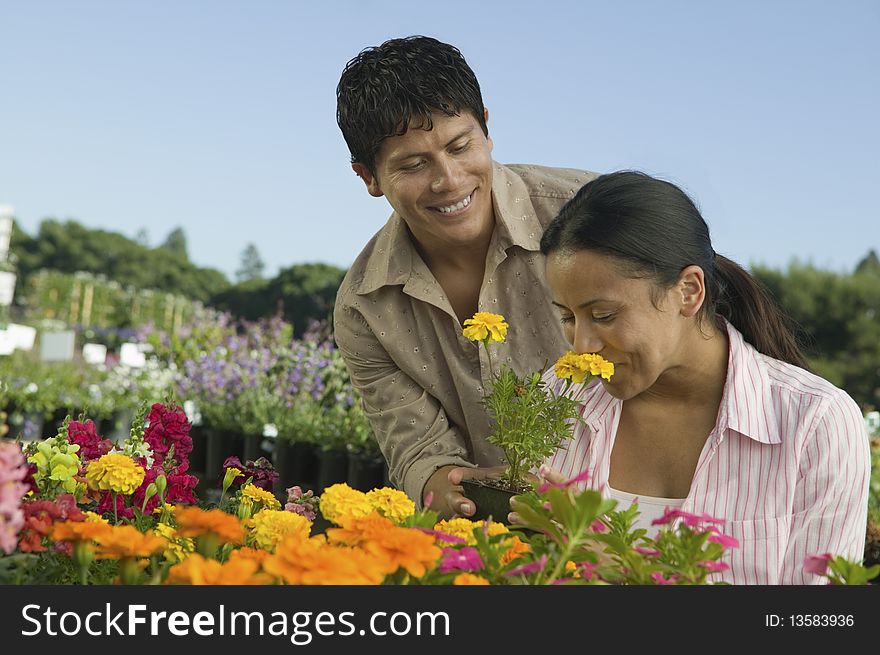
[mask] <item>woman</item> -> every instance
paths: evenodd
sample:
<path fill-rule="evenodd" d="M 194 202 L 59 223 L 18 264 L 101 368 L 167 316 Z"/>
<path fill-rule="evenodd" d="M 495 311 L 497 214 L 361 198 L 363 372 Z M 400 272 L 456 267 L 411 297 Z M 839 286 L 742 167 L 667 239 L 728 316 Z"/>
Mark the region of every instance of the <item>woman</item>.
<path fill-rule="evenodd" d="M 861 560 L 864 546 L 870 465 L 867 433 L 858 406 L 846 393 L 808 371 L 806 362 L 773 302 L 756 280 L 734 262 L 714 252 L 706 223 L 691 200 L 676 186 L 633 171 L 602 176 L 586 184 L 547 228 L 540 245 L 547 258 L 547 277 L 568 338 L 576 352 L 598 353 L 616 364 L 613 379 L 586 387 L 581 393 L 583 424 L 577 427 L 572 441 L 546 464 L 569 478 L 588 470 L 588 484 L 619 500 L 618 510 L 637 500 L 646 526 L 668 506 L 725 520 L 721 530 L 741 543 L 725 557 L 731 568 L 717 578 L 739 584 L 799 584 L 824 582 L 824 578 L 802 571 L 805 556 L 827 552 Z"/>

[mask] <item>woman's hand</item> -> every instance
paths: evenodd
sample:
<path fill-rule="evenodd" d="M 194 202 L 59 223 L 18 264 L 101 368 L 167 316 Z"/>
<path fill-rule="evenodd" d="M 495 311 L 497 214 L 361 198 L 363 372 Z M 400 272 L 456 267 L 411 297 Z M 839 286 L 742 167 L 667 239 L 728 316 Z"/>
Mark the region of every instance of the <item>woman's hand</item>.
<path fill-rule="evenodd" d="M 552 469 L 548 466 L 542 465 L 539 469 L 537 477 L 529 474 L 530 481 L 534 482 L 536 487 L 545 482 L 549 482 L 555 484 L 562 484 L 567 481 L 566 477 L 562 474 Z M 508 521 L 514 525 L 522 525 L 523 523 L 520 517 L 517 513 L 512 511 L 508 515 Z"/>

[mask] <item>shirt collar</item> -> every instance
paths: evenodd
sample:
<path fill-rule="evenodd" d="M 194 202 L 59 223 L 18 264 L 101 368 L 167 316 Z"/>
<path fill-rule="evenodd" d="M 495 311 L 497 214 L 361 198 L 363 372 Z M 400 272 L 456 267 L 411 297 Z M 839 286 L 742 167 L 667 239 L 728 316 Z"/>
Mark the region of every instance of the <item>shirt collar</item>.
<path fill-rule="evenodd" d="M 764 418 L 773 414 L 770 395 L 770 381 L 766 366 L 757 350 L 745 341 L 738 330 L 725 320 L 729 341 L 728 369 L 716 427 L 720 436 L 725 429 L 733 430 L 760 443 L 769 444 L 782 443 L 777 422 Z M 583 420 L 597 432 L 600 428 L 608 411 L 620 406 L 622 402 L 607 392 L 599 381 L 589 384 L 581 393 L 582 412 Z"/>
<path fill-rule="evenodd" d="M 506 166 L 493 162 L 493 174 L 492 195 L 496 221 L 496 234 L 492 236 L 504 251 L 515 245 L 529 251 L 538 251 L 543 230 L 533 207 L 529 191 L 522 179 Z M 407 226 L 396 210 L 375 238 L 374 246 L 366 265 L 363 279 L 356 290 L 359 295 L 368 294 L 386 285 L 405 285 L 421 260 Z"/>
<path fill-rule="evenodd" d="M 720 431 L 726 428 L 735 431 L 760 443 L 769 444 L 778 444 L 782 442 L 777 422 L 766 418 L 774 414 L 770 395 L 771 387 L 768 371 L 761 354 L 751 345 L 745 341 L 741 333 L 725 319 L 729 342 L 729 353 L 727 375 L 717 425 Z"/>

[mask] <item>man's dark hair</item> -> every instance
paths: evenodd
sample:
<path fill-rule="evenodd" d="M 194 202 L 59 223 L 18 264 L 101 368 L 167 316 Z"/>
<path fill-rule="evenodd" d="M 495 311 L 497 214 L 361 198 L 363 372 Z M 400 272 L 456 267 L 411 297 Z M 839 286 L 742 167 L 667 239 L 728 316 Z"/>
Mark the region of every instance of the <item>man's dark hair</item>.
<path fill-rule="evenodd" d="M 433 127 L 431 116 L 433 112 L 441 112 L 448 116 L 460 115 L 462 111 L 471 111 L 487 137 L 488 132 L 484 118 L 484 107 L 478 81 L 458 49 L 430 37 L 411 36 L 387 41 L 379 46 L 365 49 L 346 65 L 337 88 L 337 121 L 350 150 L 352 163 L 361 163 L 374 173 L 375 158 L 383 140 L 389 137 L 404 134 L 411 125 L 429 130 Z"/>

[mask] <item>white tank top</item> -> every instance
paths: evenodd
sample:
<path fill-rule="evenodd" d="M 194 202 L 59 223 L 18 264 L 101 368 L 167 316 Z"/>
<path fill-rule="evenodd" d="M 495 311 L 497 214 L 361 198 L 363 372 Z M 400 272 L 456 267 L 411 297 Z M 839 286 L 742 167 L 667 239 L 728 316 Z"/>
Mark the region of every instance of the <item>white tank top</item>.
<path fill-rule="evenodd" d="M 622 511 L 628 509 L 634 502 L 638 503 L 639 514 L 634 521 L 633 528 L 643 528 L 647 530 L 647 538 L 655 538 L 661 526 L 651 525 L 652 521 L 661 517 L 667 508 L 679 508 L 684 504 L 685 498 L 676 499 L 655 497 L 643 495 L 638 495 L 614 489 L 606 485 L 606 496 L 619 502 L 614 511 Z"/>

